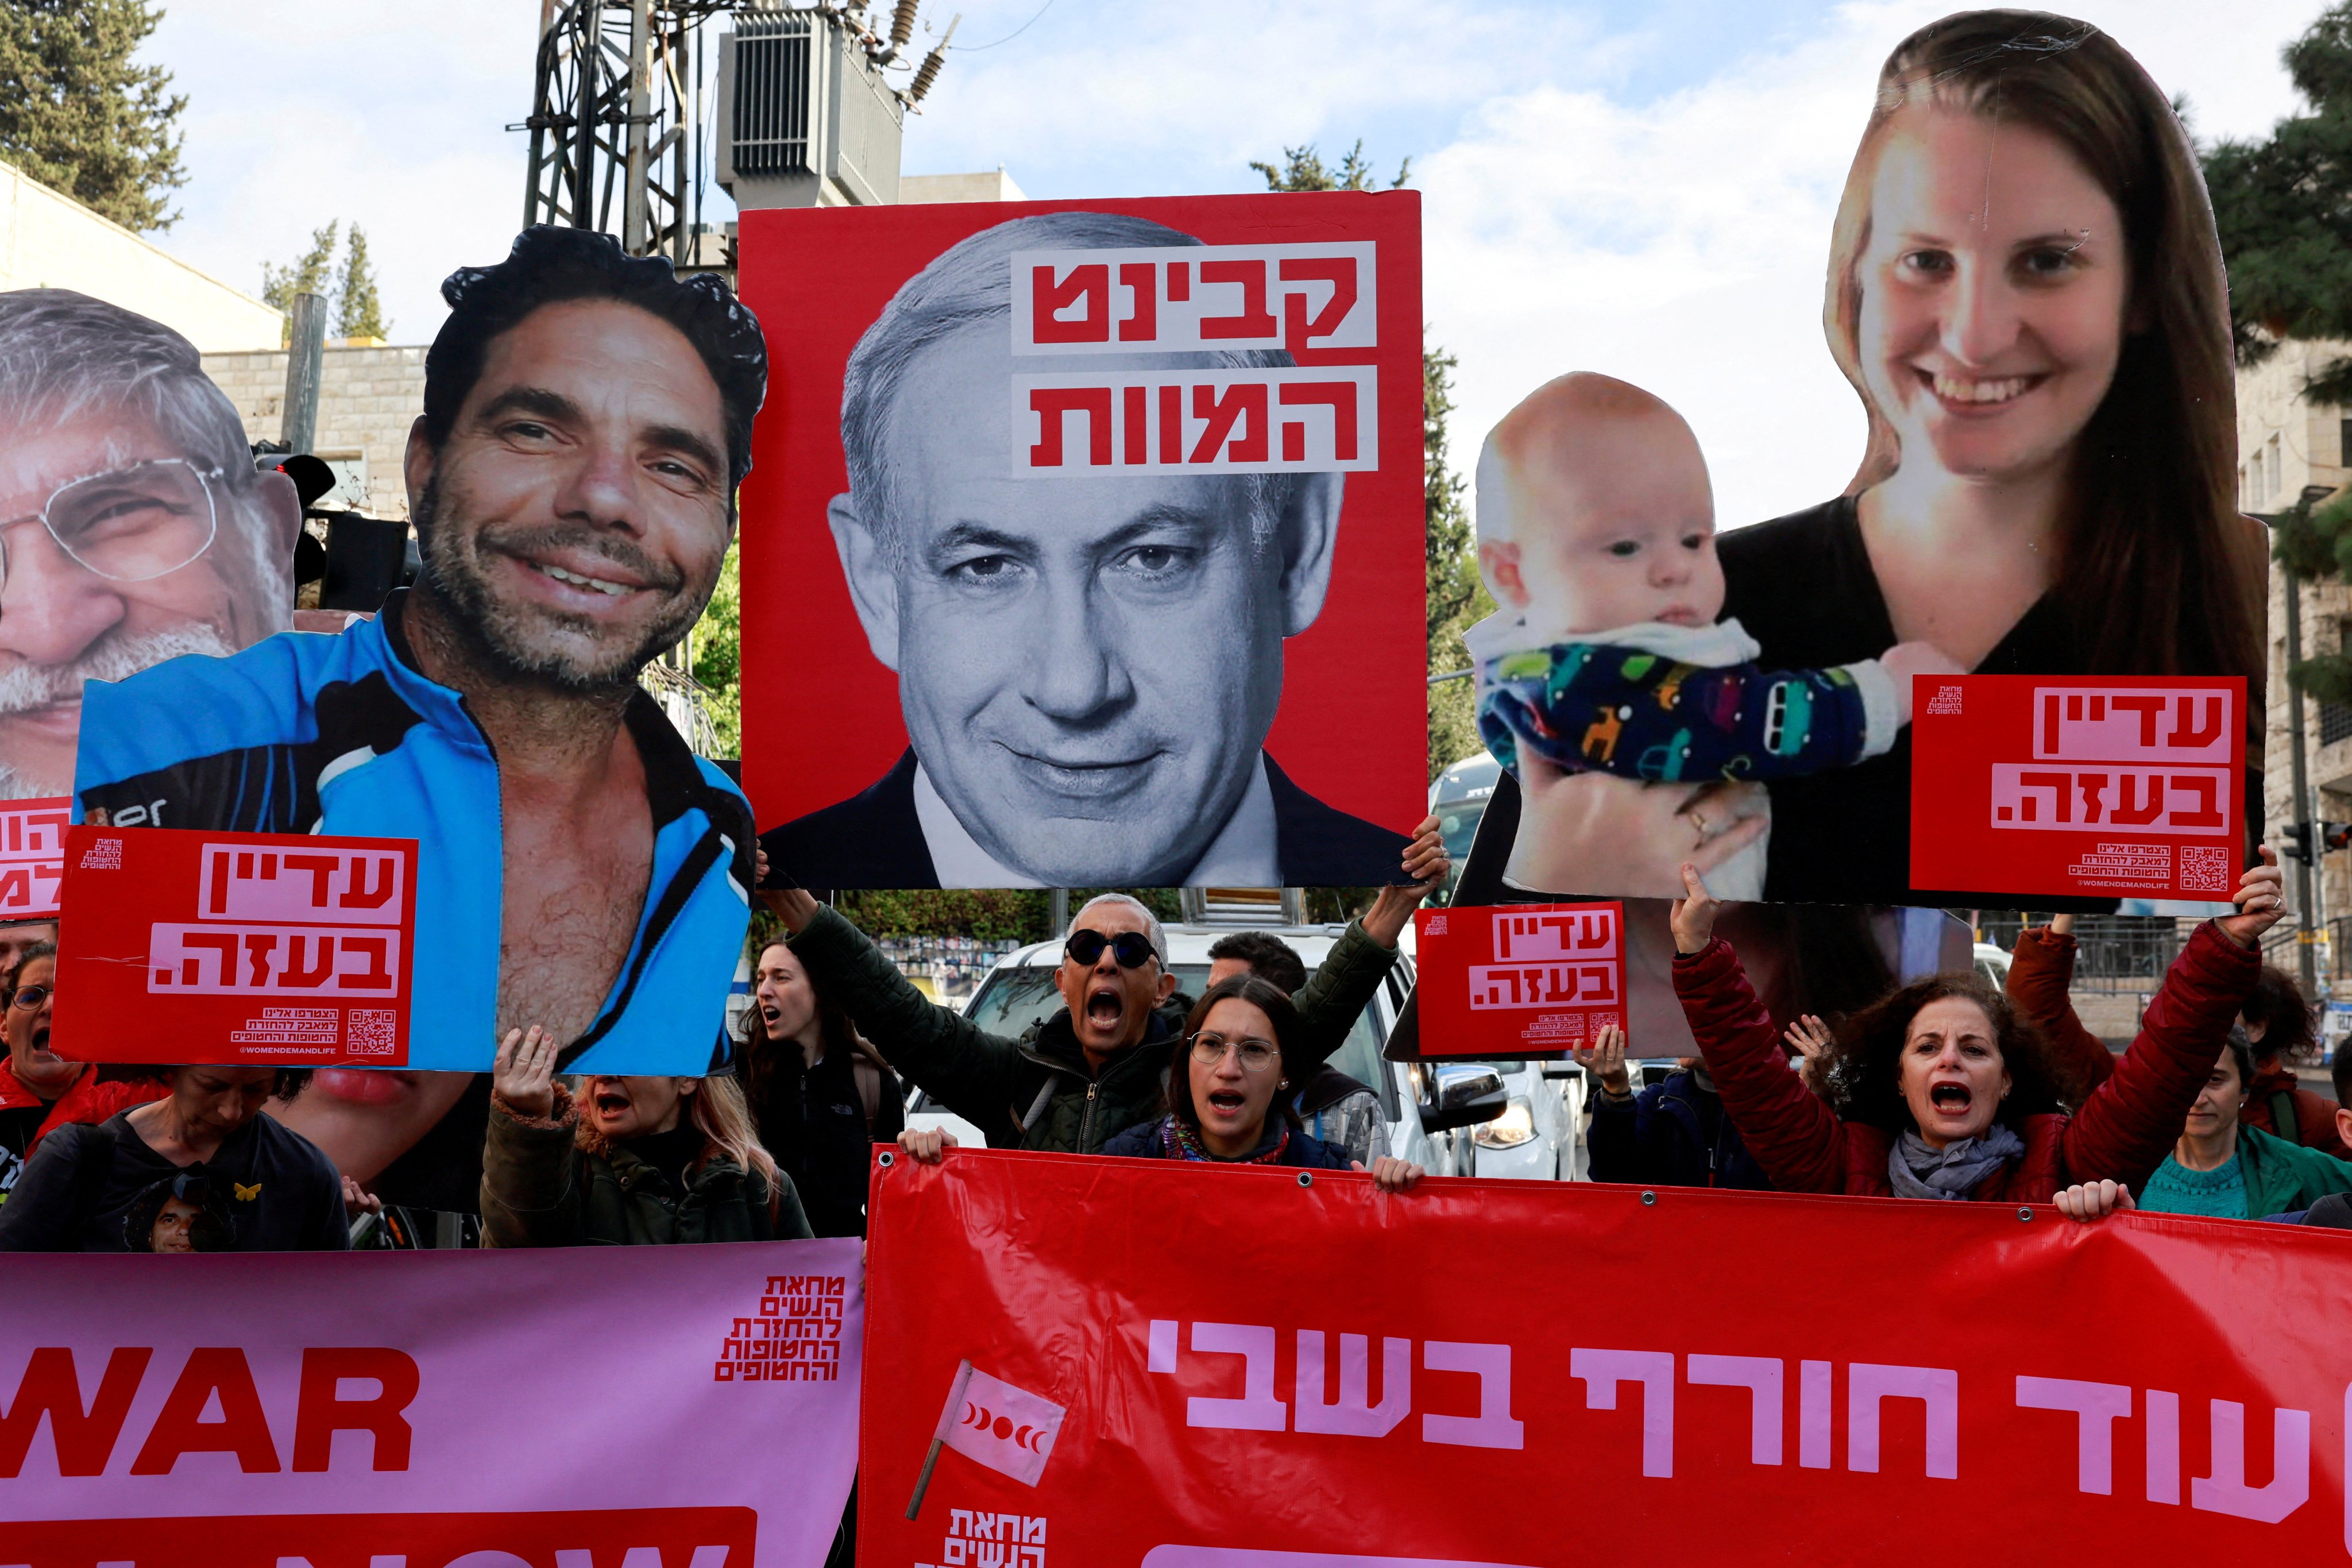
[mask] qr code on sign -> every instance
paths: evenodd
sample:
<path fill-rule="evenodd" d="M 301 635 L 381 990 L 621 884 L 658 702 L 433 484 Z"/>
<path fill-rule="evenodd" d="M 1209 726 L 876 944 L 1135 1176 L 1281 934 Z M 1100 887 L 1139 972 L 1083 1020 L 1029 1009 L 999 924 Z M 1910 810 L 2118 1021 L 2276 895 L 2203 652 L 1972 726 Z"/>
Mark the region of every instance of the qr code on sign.
<path fill-rule="evenodd" d="M 2181 891 L 2228 895 L 2231 889 L 2229 849 L 2219 847 L 2182 847 L 2179 850 L 2179 887 Z"/>
<path fill-rule="evenodd" d="M 346 1014 L 345 1051 L 351 1057 L 391 1057 L 396 1047 L 397 1015 L 394 1010 L 355 1008 Z"/>

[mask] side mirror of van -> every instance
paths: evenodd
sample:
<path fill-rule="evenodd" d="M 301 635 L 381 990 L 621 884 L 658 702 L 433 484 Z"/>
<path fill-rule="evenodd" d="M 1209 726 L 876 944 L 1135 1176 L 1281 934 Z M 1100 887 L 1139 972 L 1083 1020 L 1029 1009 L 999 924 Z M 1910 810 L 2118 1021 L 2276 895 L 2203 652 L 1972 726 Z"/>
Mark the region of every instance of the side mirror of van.
<path fill-rule="evenodd" d="M 1495 1121 L 1504 1113 L 1508 1104 L 1508 1092 L 1499 1074 L 1491 1068 L 1463 1064 L 1437 1067 L 1433 1076 L 1433 1098 L 1419 1106 L 1423 1129 L 1433 1133 Z"/>

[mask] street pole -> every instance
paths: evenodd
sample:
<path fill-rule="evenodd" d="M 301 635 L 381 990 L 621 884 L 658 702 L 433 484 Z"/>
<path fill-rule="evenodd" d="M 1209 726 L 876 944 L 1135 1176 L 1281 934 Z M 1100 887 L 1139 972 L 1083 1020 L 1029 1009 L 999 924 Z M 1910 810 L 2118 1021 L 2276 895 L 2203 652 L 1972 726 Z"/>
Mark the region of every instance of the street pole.
<path fill-rule="evenodd" d="M 624 251 L 632 256 L 645 255 L 648 248 L 648 153 L 652 92 L 650 59 L 651 0 L 630 0 L 630 70 L 626 108 L 625 178 L 623 237 Z"/>
<path fill-rule="evenodd" d="M 305 292 L 295 295 L 289 313 L 290 337 L 281 420 L 281 439 L 290 453 L 309 453 L 315 442 L 327 301 L 316 293 Z"/>
<path fill-rule="evenodd" d="M 2297 953 L 2299 984 L 2306 998 L 2317 995 L 2315 959 L 2315 927 L 2312 865 L 2318 853 L 2309 828 L 2305 703 L 2301 689 L 2290 679 L 2288 684 L 2290 743 L 2294 815 L 2296 821 L 2305 824 L 2305 858 L 2295 861 L 2296 900 L 2298 914 Z M 2282 563 L 2286 615 L 2286 658 L 2290 671 L 2301 659 L 2299 578 L 2293 570 Z"/>

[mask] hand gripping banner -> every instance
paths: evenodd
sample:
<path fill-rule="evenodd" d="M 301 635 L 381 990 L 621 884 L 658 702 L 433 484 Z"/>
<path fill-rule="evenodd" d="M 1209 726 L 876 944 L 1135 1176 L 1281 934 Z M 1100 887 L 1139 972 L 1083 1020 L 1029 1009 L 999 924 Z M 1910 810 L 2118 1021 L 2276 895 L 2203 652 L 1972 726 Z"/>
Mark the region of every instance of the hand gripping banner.
<path fill-rule="evenodd" d="M 0 1564 L 11 1568 L 820 1568 L 850 1490 L 863 1322 L 858 1243 L 854 1239 L 658 1248 L 619 1267 L 609 1250 L 160 1257 L 12 1256 L 0 1298 Z"/>
<path fill-rule="evenodd" d="M 1013 1568 L 1559 1568 L 1588 1562 L 1973 1564 L 2043 1560 L 2059 1542 L 2076 1563 L 2347 1560 L 2346 1418 L 2352 1364 L 2339 1314 L 2352 1286 L 2352 1241 L 2334 1231 L 2138 1214 L 2081 1226 L 2043 1207 L 1438 1179 L 1391 1196 L 1360 1175 L 961 1150 L 934 1168 L 891 1158 L 875 1175 L 861 1479 L 860 1561 L 873 1568 L 989 1563 Z M 971 1407 L 982 1374 L 991 1396 L 986 1435 Z"/>

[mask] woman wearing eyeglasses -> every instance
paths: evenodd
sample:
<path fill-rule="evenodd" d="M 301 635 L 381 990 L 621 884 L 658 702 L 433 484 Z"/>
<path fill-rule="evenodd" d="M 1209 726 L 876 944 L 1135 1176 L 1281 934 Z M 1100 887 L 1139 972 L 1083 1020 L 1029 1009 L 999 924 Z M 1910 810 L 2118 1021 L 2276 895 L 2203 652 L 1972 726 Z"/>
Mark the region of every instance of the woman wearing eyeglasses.
<path fill-rule="evenodd" d="M 1276 986 L 1254 975 L 1242 973 L 1213 984 L 1191 1011 L 1165 1059 L 1164 1115 L 1129 1126 L 1102 1147 L 1104 1155 L 1346 1171 L 1364 1170 L 1341 1150 L 1306 1134 L 1286 1092 L 1298 1073 L 1298 1016 L 1290 998 Z M 958 1142 L 944 1130 L 917 1129 L 901 1133 L 899 1145 L 912 1159 L 934 1163 Z M 1391 1155 L 1377 1158 L 1370 1173 L 1383 1191 L 1408 1191 L 1425 1174 L 1421 1167 Z"/>

